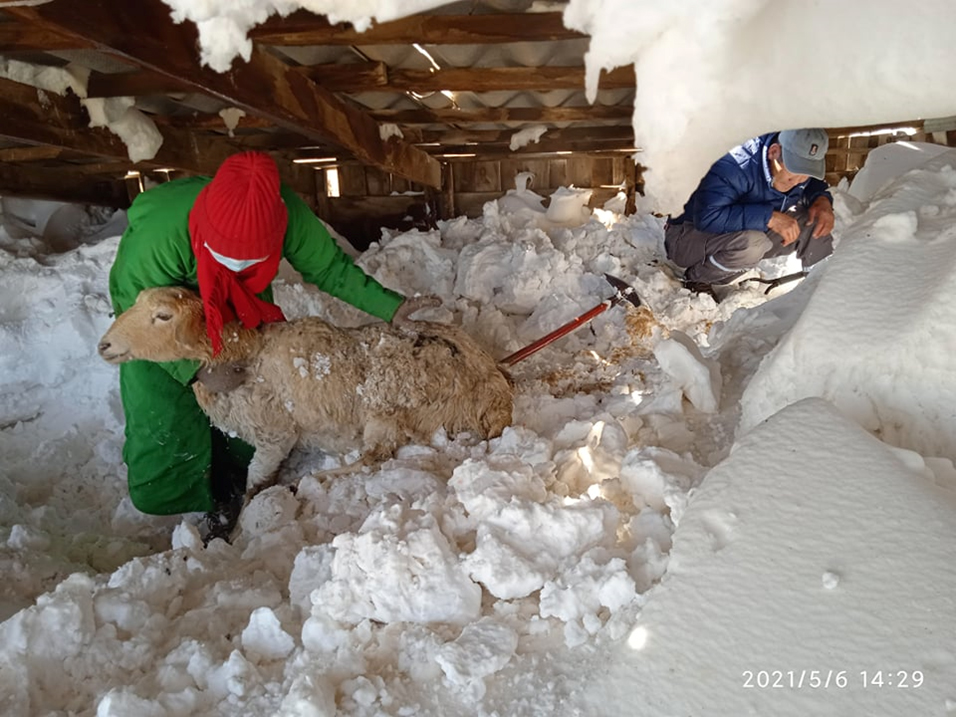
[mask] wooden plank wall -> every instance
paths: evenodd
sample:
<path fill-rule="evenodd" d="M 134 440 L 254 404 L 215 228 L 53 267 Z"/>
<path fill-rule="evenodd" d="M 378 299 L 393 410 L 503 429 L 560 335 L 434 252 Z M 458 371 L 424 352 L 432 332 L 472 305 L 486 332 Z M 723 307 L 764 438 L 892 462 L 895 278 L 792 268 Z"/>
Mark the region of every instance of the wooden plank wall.
<path fill-rule="evenodd" d="M 427 229 L 438 219 L 464 215 L 472 218 L 480 216 L 485 203 L 500 197 L 515 186 L 515 177 L 524 171 L 534 174 L 531 190 L 546 198 L 561 186 L 593 189 L 590 207 L 600 207 L 623 187 L 628 195 L 632 211 L 634 193 L 643 189 L 640 167 L 628 156 L 604 156 L 574 155 L 563 157 L 454 161 L 444 165 L 445 191 L 438 193 L 377 169 L 357 164 L 343 164 L 338 167 L 340 197 L 324 197 L 325 181 L 321 171 L 317 184 L 320 216 L 361 250 L 381 238 L 381 227 L 407 230 L 413 228 Z"/>
<path fill-rule="evenodd" d="M 890 143 L 903 141 L 920 142 L 956 147 L 956 131 L 931 132 L 919 131 L 911 136 L 904 133 L 864 136 L 844 136 L 832 137 L 826 159 L 827 165 L 826 182 L 832 186 L 837 186 L 842 178 L 852 180 L 865 163 L 868 153 L 872 150 Z"/>

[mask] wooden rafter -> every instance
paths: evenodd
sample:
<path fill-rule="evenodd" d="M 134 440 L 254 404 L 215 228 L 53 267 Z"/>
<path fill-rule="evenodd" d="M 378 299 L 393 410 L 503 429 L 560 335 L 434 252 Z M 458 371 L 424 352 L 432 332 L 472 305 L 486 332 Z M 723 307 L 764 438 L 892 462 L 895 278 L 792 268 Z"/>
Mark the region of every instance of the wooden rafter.
<path fill-rule="evenodd" d="M 384 63 L 359 63 L 355 64 L 319 65 L 296 69 L 330 91 L 354 93 L 368 91 L 426 92 L 453 91 L 487 92 L 506 91 L 539 91 L 561 89 L 583 90 L 585 86 L 585 68 L 581 66 L 502 67 L 454 68 L 435 71 L 421 70 L 387 69 Z M 637 85 L 633 66 L 619 67 L 610 72 L 602 72 L 599 84 L 601 89 L 632 89 Z"/>
<path fill-rule="evenodd" d="M 67 164 L 60 165 L 52 170 L 40 167 L 0 163 L 0 193 L 9 193 L 18 196 L 64 201 L 87 203 L 121 208 L 129 205 L 128 193 L 122 182 L 108 179 L 93 179 L 86 173 L 73 169 Z"/>
<path fill-rule="evenodd" d="M 394 44 L 483 44 L 513 42 L 551 41 L 583 38 L 587 35 L 565 28 L 560 12 L 546 13 L 466 15 L 416 15 L 376 25 L 363 32 L 357 32 L 347 23 L 332 24 L 324 17 L 304 11 L 298 11 L 285 18 L 274 17 L 251 31 L 250 37 L 263 44 L 284 45 L 357 45 Z"/>
<path fill-rule="evenodd" d="M 190 86 L 179 79 L 153 72 L 141 70 L 137 71 L 107 74 L 103 73 L 91 73 L 87 89 L 87 96 L 91 98 L 106 97 L 119 97 L 126 96 L 139 97 L 148 95 L 189 92 L 194 91 Z"/>
<path fill-rule="evenodd" d="M 532 142 L 513 150 L 506 144 L 488 143 L 453 145 L 445 145 L 438 147 L 427 147 L 434 154 L 441 157 L 448 154 L 465 156 L 475 154 L 479 159 L 486 155 L 505 156 L 535 154 L 615 152 L 635 151 L 633 139 L 548 139 L 546 135 L 536 143 Z"/>
<path fill-rule="evenodd" d="M 14 21 L 0 22 L 0 53 L 11 53 L 35 51 L 47 51 L 81 49 L 89 47 L 89 43 L 85 43 L 75 38 L 24 22 Z"/>
<path fill-rule="evenodd" d="M 227 132 L 228 129 L 223 118 L 219 115 L 195 113 L 186 115 L 163 115 L 154 117 L 157 124 L 163 126 L 177 127 L 194 131 L 216 131 Z M 237 127 L 244 129 L 265 129 L 275 127 L 274 123 L 267 119 L 247 114 L 239 118 Z"/>
<path fill-rule="evenodd" d="M 325 64 L 296 68 L 292 71 L 301 73 L 328 91 L 346 93 L 377 91 L 404 93 L 410 91 L 422 93 L 446 90 L 479 92 L 552 90 L 557 89 L 585 89 L 585 74 L 583 66 L 557 67 L 553 66 L 533 67 L 455 68 L 435 72 L 416 70 L 389 69 L 383 62 L 361 62 L 346 64 Z M 138 71 L 112 74 L 94 73 L 88 87 L 88 97 L 140 96 L 193 91 L 182 79 L 147 71 Z M 601 89 L 633 89 L 636 83 L 633 65 L 602 73 L 599 84 Z"/>
<path fill-rule="evenodd" d="M 61 96 L 9 80 L 0 78 L 0 135 L 21 142 L 72 151 L 86 155 L 127 160 L 128 164 L 128 147 L 120 138 L 106 129 L 88 127 L 88 117 L 75 95 Z M 171 167 L 192 173 L 212 174 L 228 156 L 242 150 L 242 146 L 220 137 L 199 137 L 187 131 L 175 128 L 166 127 L 161 130 L 163 142 L 156 156 L 135 166 L 152 167 Z M 312 176 L 297 166 L 280 162 L 280 168 L 284 181 L 304 193 L 312 192 Z"/>
<path fill-rule="evenodd" d="M 476 110 L 436 109 L 388 110 L 377 110 L 370 113 L 372 117 L 380 121 L 411 125 L 420 124 L 466 124 L 509 123 L 520 124 L 535 123 L 546 124 L 568 122 L 577 122 L 630 119 L 634 111 L 630 106 L 610 105 L 595 105 L 593 106 L 570 107 L 500 108 L 487 108 Z"/>
<path fill-rule="evenodd" d="M 141 67 L 166 76 L 185 80 L 193 88 L 306 137 L 337 143 L 365 162 L 427 186 L 441 186 L 441 165 L 425 152 L 393 138 L 386 142 L 380 135 L 378 125 L 369 115 L 347 104 L 299 73 L 290 70 L 282 61 L 260 48 L 254 48 L 249 62 L 235 61 L 230 72 L 220 73 L 199 65 L 196 48 L 198 36 L 193 23 L 173 24 L 168 7 L 160 0 L 77 2 L 73 0 L 54 0 L 45 4 L 8 9 L 16 16 L 93 43 L 98 48 L 133 62 Z"/>
<path fill-rule="evenodd" d="M 495 129 L 491 130 L 453 129 L 451 130 L 425 130 L 420 133 L 420 142 L 427 144 L 452 145 L 470 143 L 509 144 L 516 131 L 512 129 L 507 130 Z M 633 127 L 629 124 L 622 125 L 574 127 L 559 129 L 550 127 L 542 137 L 550 140 L 567 141 L 597 140 L 604 141 L 612 141 L 616 140 L 633 141 Z"/>
<path fill-rule="evenodd" d="M 49 160 L 58 158 L 65 152 L 61 147 L 40 146 L 9 147 L 11 148 L 0 149 L 0 163 L 11 163 L 34 162 L 42 160 Z"/>

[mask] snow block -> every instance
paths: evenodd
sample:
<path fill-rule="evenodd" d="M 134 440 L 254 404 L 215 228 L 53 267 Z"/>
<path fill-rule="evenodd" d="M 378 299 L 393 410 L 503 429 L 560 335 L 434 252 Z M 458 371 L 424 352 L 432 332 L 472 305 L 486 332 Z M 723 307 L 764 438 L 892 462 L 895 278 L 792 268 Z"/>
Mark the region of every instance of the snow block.
<path fill-rule="evenodd" d="M 669 570 L 660 586 L 651 591 L 632 638 L 608 657 L 608 665 L 596 664 L 591 693 L 601 702 L 591 714 L 633 714 L 634 684 L 641 685 L 640 698 L 646 714 L 702 715 L 718 713 L 729 715 L 941 715 L 956 683 L 955 626 L 941 617 L 952 613 L 956 571 L 926 569 L 928 565 L 950 565 L 956 537 L 956 491 L 937 486 L 932 473 L 933 462 L 919 464 L 914 453 L 904 456 L 866 433 L 821 399 L 809 399 L 788 407 L 742 439 L 731 455 L 708 474 L 676 529 Z M 882 670 L 883 688 L 871 684 L 876 672 Z M 903 681 L 910 687 L 888 686 L 887 680 Z"/>

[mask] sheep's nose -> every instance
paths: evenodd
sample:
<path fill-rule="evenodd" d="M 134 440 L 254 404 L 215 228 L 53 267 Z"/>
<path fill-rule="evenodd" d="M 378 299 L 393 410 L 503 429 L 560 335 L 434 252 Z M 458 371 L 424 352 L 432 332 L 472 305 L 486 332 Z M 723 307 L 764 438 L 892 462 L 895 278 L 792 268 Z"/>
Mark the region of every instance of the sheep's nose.
<path fill-rule="evenodd" d="M 111 343 L 108 341 L 101 341 L 98 345 L 98 353 L 103 354 L 111 348 Z"/>

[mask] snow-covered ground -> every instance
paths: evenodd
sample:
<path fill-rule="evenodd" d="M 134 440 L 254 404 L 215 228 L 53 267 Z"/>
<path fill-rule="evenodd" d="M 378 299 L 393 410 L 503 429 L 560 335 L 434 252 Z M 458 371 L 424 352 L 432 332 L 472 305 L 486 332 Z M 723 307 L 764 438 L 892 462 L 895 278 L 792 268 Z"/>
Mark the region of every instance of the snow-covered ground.
<path fill-rule="evenodd" d="M 680 289 L 662 256 L 662 219 L 597 210 L 586 222 L 552 220 L 575 216 L 580 194 L 568 191 L 549 219 L 530 190 L 516 190 L 486 206 L 483 218 L 443 221 L 438 232 L 388 235 L 359 258 L 365 269 L 401 292 L 438 293 L 445 303 L 428 317 L 461 324 L 501 358 L 610 296 L 605 271 L 635 286 L 648 309 L 616 308 L 512 368 L 518 391 L 514 425 L 489 442 L 436 435 L 429 446 L 408 446 L 378 471 L 329 478 L 313 475 L 336 458 L 297 452 L 283 469 L 283 481 L 250 504 L 233 545 L 199 542 L 196 516 L 153 518 L 136 513 L 126 498 L 117 372 L 98 358 L 94 346 L 111 321 L 105 283 L 118 238 L 95 234 L 100 215 L 43 239 L 54 206 L 11 203 L 0 240 L 0 562 L 0 714 L 92 717 L 472 715 L 956 715 L 956 579 L 949 548 L 956 538 L 956 427 L 952 305 L 956 296 L 956 152 L 876 163 L 856 180 L 867 190 L 836 189 L 839 245 L 834 256 L 788 293 L 744 285 L 719 304 Z M 345 325 L 366 321 L 362 314 L 300 283 L 285 270 L 275 292 L 288 316 L 315 314 Z"/>

